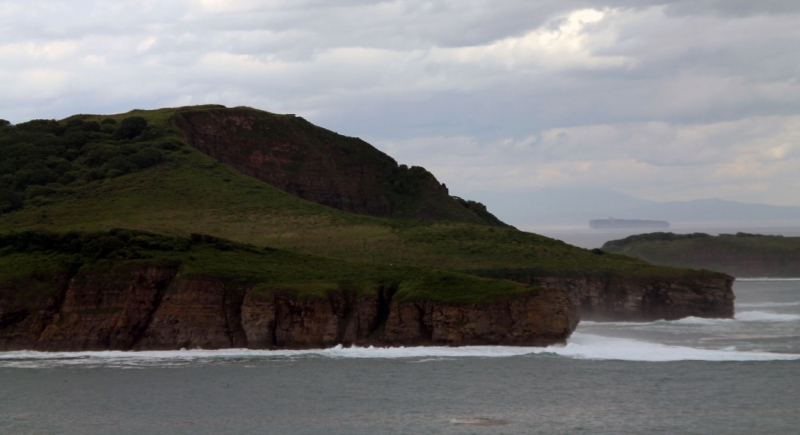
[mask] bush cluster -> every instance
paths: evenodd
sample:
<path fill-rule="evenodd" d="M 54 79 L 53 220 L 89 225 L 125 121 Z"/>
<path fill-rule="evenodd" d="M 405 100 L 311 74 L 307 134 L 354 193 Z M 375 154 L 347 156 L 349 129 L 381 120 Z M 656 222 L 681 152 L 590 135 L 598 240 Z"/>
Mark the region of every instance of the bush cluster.
<path fill-rule="evenodd" d="M 110 117 L 99 122 L 74 119 L 64 122 L 58 122 L 54 120 L 35 120 L 15 125 L 0 121 L 0 214 L 24 207 L 24 201 L 33 197 L 53 195 L 68 192 L 72 187 L 141 170 L 161 163 L 170 152 L 180 148 L 182 143 L 173 132 L 149 125 L 144 117 L 127 117 L 118 123 Z"/>
<path fill-rule="evenodd" d="M 190 238 L 165 236 L 140 230 L 120 229 L 113 229 L 106 232 L 73 232 L 61 233 L 39 230 L 0 235 L 0 257 L 14 253 L 54 253 L 78 256 L 80 262 L 108 259 L 126 260 L 151 258 L 155 252 L 188 252 L 193 245 L 203 244 L 220 251 L 245 251 L 255 253 L 275 250 L 268 248 L 260 250 L 251 245 L 242 244 L 211 236 L 200 234 L 192 234 Z"/>
<path fill-rule="evenodd" d="M 143 231 L 120 229 L 115 229 L 110 231 L 90 233 L 82 232 L 56 233 L 45 231 L 30 231 L 0 235 L 0 256 L 16 253 L 50 252 L 76 255 L 85 260 L 94 260 L 106 258 L 113 259 L 131 259 L 150 258 L 151 254 L 147 251 L 176 251 L 185 252 L 191 247 L 192 243 L 190 239 L 178 237 L 169 237 Z"/>

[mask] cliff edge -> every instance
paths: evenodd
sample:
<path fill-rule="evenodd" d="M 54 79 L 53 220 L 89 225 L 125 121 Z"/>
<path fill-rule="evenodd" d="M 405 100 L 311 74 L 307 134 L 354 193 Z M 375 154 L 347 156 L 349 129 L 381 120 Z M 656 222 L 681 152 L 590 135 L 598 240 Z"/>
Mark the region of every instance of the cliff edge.
<path fill-rule="evenodd" d="M 388 346 L 501 344 L 543 346 L 565 342 L 578 323 L 579 314 L 564 291 L 437 271 L 352 264 L 330 259 L 320 259 L 272 250 L 265 251 L 199 235 L 190 240 L 119 230 L 110 233 L 53 235 L 31 233 L 8 236 L 0 241 L 0 265 L 5 273 L 0 282 L 0 350 L 26 349 L 52 351 L 100 350 L 160 350 L 190 348 L 224 348 L 285 349 L 319 348 L 337 345 Z"/>

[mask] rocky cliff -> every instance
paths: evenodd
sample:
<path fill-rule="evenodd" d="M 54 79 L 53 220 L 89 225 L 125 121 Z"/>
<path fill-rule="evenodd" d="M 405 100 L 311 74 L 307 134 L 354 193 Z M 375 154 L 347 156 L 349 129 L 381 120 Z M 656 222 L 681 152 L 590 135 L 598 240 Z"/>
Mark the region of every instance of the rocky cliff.
<path fill-rule="evenodd" d="M 379 287 L 372 295 L 336 289 L 323 296 L 303 296 L 202 276 L 182 277 L 175 268 L 163 266 L 126 266 L 82 270 L 70 277 L 67 272 L 8 282 L 0 288 L 0 350 L 34 349 L 51 351 L 104 350 L 146 350 L 192 348 L 234 348 L 279 349 L 317 348 L 338 345 L 457 345 L 496 344 L 541 346 L 565 342 L 578 323 L 578 312 L 563 290 L 543 289 L 527 296 L 486 304 L 469 304 L 397 300 L 394 289 Z"/>
<path fill-rule="evenodd" d="M 450 197 L 448 189 L 424 168 L 400 165 L 393 159 L 360 139 L 343 136 L 316 126 L 295 115 L 278 115 L 246 108 L 222 108 L 200 110 L 188 110 L 180 112 L 174 118 L 175 124 L 189 144 L 209 156 L 239 171 L 301 198 L 348 212 L 381 217 L 428 219 L 477 223 L 501 226 L 506 226 L 477 203 L 469 204 L 465 201 Z"/>
<path fill-rule="evenodd" d="M 709 318 L 732 318 L 734 314 L 734 302 L 735 296 L 732 289 L 734 278 L 721 273 L 708 273 L 704 276 L 674 277 L 665 278 L 653 277 L 646 278 L 628 277 L 544 277 L 518 272 L 506 272 L 504 277 L 524 284 L 541 286 L 561 290 L 566 293 L 572 303 L 580 312 L 581 319 L 596 321 L 634 321 L 673 320 L 691 316 Z M 491 276 L 498 277 L 496 272 Z"/>

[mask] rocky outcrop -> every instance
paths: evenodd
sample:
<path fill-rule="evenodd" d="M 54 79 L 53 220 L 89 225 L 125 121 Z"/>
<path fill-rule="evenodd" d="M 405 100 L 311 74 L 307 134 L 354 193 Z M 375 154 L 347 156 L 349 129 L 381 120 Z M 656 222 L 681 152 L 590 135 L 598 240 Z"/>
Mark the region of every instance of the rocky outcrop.
<path fill-rule="evenodd" d="M 36 348 L 44 350 L 64 350 L 64 343 L 69 343 L 70 350 L 85 350 L 130 349 L 146 330 L 165 290 L 175 274 L 175 269 L 166 267 L 138 267 L 136 268 L 123 268 L 101 269 L 85 271 L 71 279 L 65 291 L 63 301 L 57 306 L 52 307 L 55 313 L 36 341 Z"/>
<path fill-rule="evenodd" d="M 559 342 L 563 339 L 565 331 L 572 331 L 577 325 L 579 314 L 577 308 L 571 305 L 565 293 L 555 290 L 548 290 L 530 296 L 488 305 L 458 305 L 429 302 L 410 302 L 394 304 L 387 320 L 383 340 L 389 343 L 426 342 L 447 345 L 487 344 L 510 345 L 546 345 Z"/>
<path fill-rule="evenodd" d="M 709 273 L 704 276 L 660 278 L 589 277 L 540 277 L 517 273 L 511 273 L 505 278 L 528 284 L 560 289 L 568 295 L 574 306 L 579 307 L 581 319 L 596 321 L 634 321 L 673 320 L 691 316 L 709 318 L 732 318 L 734 314 L 734 294 L 732 288 L 734 277 L 719 273 Z"/>
<path fill-rule="evenodd" d="M 301 296 L 283 291 L 253 288 L 210 277 L 181 277 L 174 268 L 157 266 L 129 266 L 116 268 L 82 270 L 74 276 L 63 274 L 12 282 L 0 288 L 0 350 L 32 349 L 53 351 L 96 350 L 159 350 L 189 348 L 230 348 L 283 349 L 319 348 L 337 345 L 375 345 L 379 346 L 508 344 L 513 345 L 547 345 L 565 342 L 578 323 L 578 313 L 565 292 L 557 289 L 541 289 L 528 296 L 485 304 L 460 304 L 431 301 L 398 301 L 392 288 L 378 288 L 367 294 L 335 289 L 324 296 Z M 31 297 L 43 284 L 48 288 L 40 296 Z"/>
<path fill-rule="evenodd" d="M 343 136 L 316 126 L 295 115 L 277 115 L 246 108 L 220 108 L 197 111 L 183 111 L 173 121 L 190 145 L 207 155 L 241 172 L 301 198 L 348 212 L 374 216 L 458 221 L 501 226 L 507 226 L 484 209 L 469 207 L 467 203 L 450 197 L 448 189 L 424 168 L 400 165 L 392 158 L 360 139 Z"/>

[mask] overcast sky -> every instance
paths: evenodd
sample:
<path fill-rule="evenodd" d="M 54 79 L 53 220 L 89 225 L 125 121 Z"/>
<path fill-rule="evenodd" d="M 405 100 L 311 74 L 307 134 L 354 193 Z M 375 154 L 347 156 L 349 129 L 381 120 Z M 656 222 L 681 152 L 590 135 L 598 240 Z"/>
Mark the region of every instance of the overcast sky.
<path fill-rule="evenodd" d="M 426 166 L 457 195 L 480 199 L 496 191 L 525 192 L 542 187 L 606 187 L 649 200 L 677 200 L 712 198 L 800 206 L 800 3 L 796 0 L 578 1 L 484 0 L 401 1 L 335 0 L 140 0 L 72 1 L 0 0 L 0 117 L 16 123 L 36 118 L 60 118 L 77 113 L 117 113 L 134 109 L 209 103 L 245 105 L 277 113 L 296 113 L 314 123 L 346 135 L 362 137 L 405 164 Z"/>

